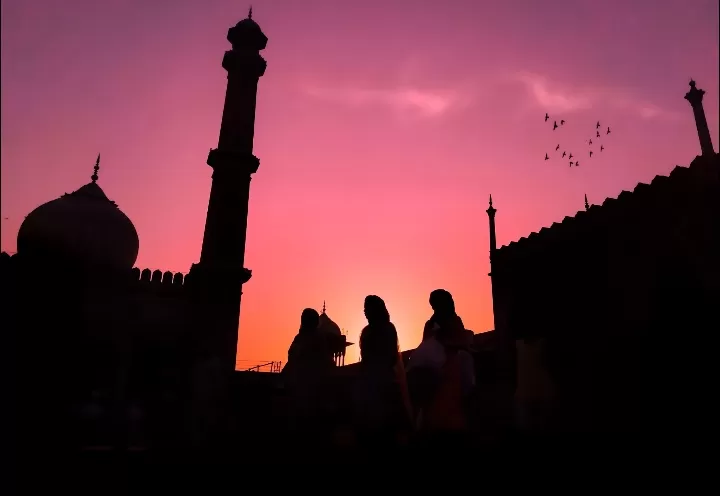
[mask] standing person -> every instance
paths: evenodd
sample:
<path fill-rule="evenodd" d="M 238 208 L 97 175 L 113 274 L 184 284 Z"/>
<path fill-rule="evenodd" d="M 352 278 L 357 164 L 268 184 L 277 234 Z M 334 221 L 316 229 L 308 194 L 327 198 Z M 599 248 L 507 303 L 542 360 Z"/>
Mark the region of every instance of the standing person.
<path fill-rule="evenodd" d="M 332 342 L 328 336 L 319 330 L 319 313 L 313 309 L 307 308 L 302 312 L 300 328 L 288 351 L 288 360 L 282 371 L 283 381 L 288 392 L 288 410 L 291 422 L 291 427 L 301 446 L 307 442 L 317 444 L 319 437 L 323 436 L 329 409 L 329 390 L 335 370 Z"/>
<path fill-rule="evenodd" d="M 363 447 L 380 450 L 394 446 L 402 434 L 410 428 L 412 415 L 405 377 L 405 373 L 400 354 L 396 327 L 391 323 L 389 313 L 383 300 L 379 296 L 371 295 L 365 298 L 364 310 L 368 325 L 362 330 L 359 343 L 361 357 L 359 372 L 353 393 L 354 418 L 357 437 Z"/>
<path fill-rule="evenodd" d="M 473 334 L 465 329 L 462 319 L 457 315 L 452 295 L 447 290 L 439 289 L 431 292 L 429 302 L 434 313 L 425 325 L 421 346 L 432 351 L 433 360 L 423 356 L 432 354 L 424 349 L 414 364 L 415 354 L 410 359 L 411 368 L 409 378 L 416 406 L 420 413 L 417 420 L 418 427 L 433 440 L 442 440 L 456 438 L 468 429 L 467 400 L 474 386 L 475 371 L 472 356 L 469 352 L 472 345 Z"/>

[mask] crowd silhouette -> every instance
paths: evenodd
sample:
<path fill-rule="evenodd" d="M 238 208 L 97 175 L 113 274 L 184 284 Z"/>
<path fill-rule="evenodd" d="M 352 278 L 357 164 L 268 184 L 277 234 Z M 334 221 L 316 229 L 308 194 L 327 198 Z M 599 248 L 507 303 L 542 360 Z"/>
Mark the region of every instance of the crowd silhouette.
<path fill-rule="evenodd" d="M 394 448 L 412 445 L 432 446 L 439 449 L 458 445 L 468 432 L 469 400 L 475 384 L 475 367 L 472 354 L 473 336 L 456 312 L 452 294 L 439 288 L 430 294 L 429 302 L 433 313 L 424 326 L 422 341 L 405 364 L 400 352 L 397 332 L 385 303 L 379 296 L 370 295 L 365 298 L 364 311 L 367 321 L 359 338 L 360 361 L 351 380 L 338 380 L 343 369 L 335 366 L 333 355 L 338 337 L 321 331 L 318 311 L 308 308 L 302 311 L 300 328 L 288 351 L 288 360 L 281 374 L 288 404 L 288 427 L 299 451 L 311 446 L 325 446 L 329 443 L 340 443 L 376 457 L 393 452 Z"/>

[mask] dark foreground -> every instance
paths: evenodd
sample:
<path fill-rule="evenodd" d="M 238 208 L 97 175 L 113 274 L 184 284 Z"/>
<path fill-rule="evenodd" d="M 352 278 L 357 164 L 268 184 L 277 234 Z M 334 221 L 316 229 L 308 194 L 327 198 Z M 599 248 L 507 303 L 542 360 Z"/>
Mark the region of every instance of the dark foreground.
<path fill-rule="evenodd" d="M 522 481 L 527 472 L 541 471 L 552 477 L 600 471 L 605 477 L 620 470 L 638 474 L 642 471 L 660 471 L 662 467 L 673 465 L 675 471 L 688 462 L 705 442 L 674 436 L 597 433 L 565 435 L 508 435 L 502 440 L 480 443 L 468 436 L 430 440 L 417 439 L 402 446 L 362 450 L 356 448 L 307 446 L 300 450 L 286 446 L 238 447 L 206 453 L 177 450 L 172 453 L 144 451 L 88 451 L 70 454 L 37 453 L 13 458 L 17 490 L 6 494 L 40 494 L 45 491 L 90 494 L 185 494 L 191 490 L 206 493 L 212 490 L 258 492 L 305 486 L 328 490 L 350 490 L 355 485 L 380 480 L 395 487 L 439 482 L 473 486 L 515 480 Z"/>

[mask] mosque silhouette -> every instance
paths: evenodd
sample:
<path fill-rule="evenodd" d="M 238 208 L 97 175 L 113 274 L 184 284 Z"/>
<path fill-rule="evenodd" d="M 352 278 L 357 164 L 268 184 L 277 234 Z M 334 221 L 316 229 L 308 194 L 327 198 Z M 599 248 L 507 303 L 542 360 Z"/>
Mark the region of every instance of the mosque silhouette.
<path fill-rule="evenodd" d="M 232 444 L 252 430 L 257 438 L 268 439 L 278 416 L 276 374 L 235 371 L 241 295 L 253 273 L 244 265 L 250 181 L 261 162 L 252 154 L 257 86 L 267 66 L 260 53 L 269 41 L 250 14 L 227 32 L 231 47 L 221 62 L 229 77 L 218 144 L 208 155 L 212 181 L 201 253 L 187 274 L 135 268 L 140 239 L 131 221 L 99 186 L 100 156 L 88 184 L 32 210 L 19 229 L 16 255 L 0 255 L 6 361 L 10 366 L 12 422 L 4 424 L 21 449 L 156 446 Z M 686 98 L 693 107 L 702 153 L 689 164 L 598 204 L 504 247 L 496 247 L 496 207 L 489 201 L 490 259 L 495 330 L 475 335 L 478 382 L 478 418 L 487 435 L 512 428 L 570 431 L 637 428 L 668 420 L 668 401 L 689 408 L 700 394 L 694 387 L 704 372 L 694 350 L 687 351 L 682 331 L 701 337 L 719 326 L 717 313 L 720 241 L 720 161 L 713 149 L 702 105 L 703 92 L 692 83 Z M 342 376 L 353 375 L 354 365 L 343 366 L 344 347 L 336 352 Z M 340 333 L 323 309 L 327 332 Z"/>

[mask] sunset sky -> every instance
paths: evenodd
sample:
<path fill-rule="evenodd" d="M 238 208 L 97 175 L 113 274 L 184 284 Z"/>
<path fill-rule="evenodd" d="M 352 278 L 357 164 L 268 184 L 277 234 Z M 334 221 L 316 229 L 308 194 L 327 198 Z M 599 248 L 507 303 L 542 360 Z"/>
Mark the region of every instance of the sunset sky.
<path fill-rule="evenodd" d="M 385 299 L 405 350 L 418 344 L 429 311 L 429 291 L 442 287 L 452 292 L 466 327 L 480 333 L 493 328 L 489 277 L 487 199 L 493 194 L 499 244 L 503 245 L 583 209 L 583 194 L 594 204 L 689 162 L 700 150 L 691 108 L 683 98 L 692 76 L 707 93 L 704 102 L 714 146 L 718 150 L 718 0 L 440 0 L 253 0 L 253 16 L 268 37 L 267 70 L 259 85 L 254 152 L 262 164 L 252 180 L 246 262 L 253 273 L 242 300 L 238 358 L 245 361 L 284 360 L 304 307 L 320 309 L 325 299 L 329 315 L 355 343 L 364 324 L 363 297 L 374 293 Z M 247 5 L 234 0 L 2 0 L 2 250 L 13 252 L 21 220 L 35 207 L 89 182 L 97 152 L 102 153 L 99 184 L 133 221 L 141 238 L 137 267 L 186 272 L 199 258 L 211 178 L 206 154 L 217 142 L 227 78 L 221 64 L 228 28 L 247 15 Z M 606 150 L 589 158 L 587 138 L 594 138 L 596 120 L 613 131 L 601 138 Z M 572 168 L 554 152 L 556 145 L 580 158 L 581 166 Z M 552 119 L 566 119 L 566 125 L 552 132 Z M 355 346 L 348 361 L 358 359 Z"/>

